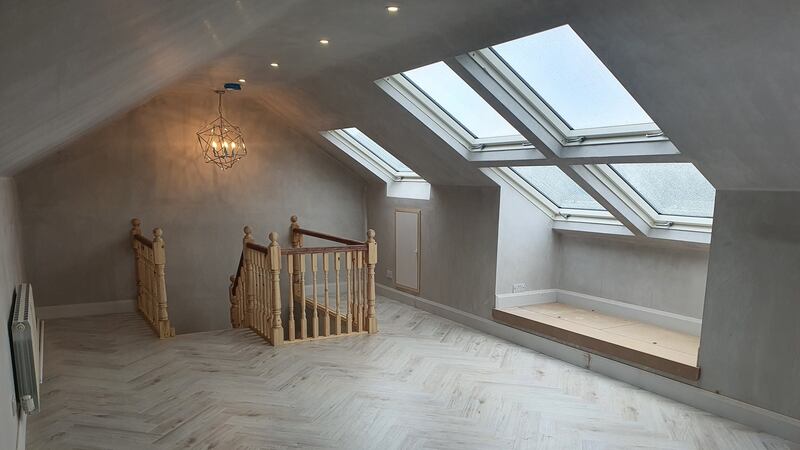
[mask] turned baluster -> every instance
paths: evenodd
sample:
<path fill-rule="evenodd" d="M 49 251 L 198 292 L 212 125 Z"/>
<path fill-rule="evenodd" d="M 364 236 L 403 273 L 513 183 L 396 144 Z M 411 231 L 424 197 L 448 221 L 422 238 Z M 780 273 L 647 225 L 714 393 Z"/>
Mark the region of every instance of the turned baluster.
<path fill-rule="evenodd" d="M 363 251 L 358 251 L 356 254 L 356 280 L 357 286 L 356 290 L 357 294 L 357 301 L 356 312 L 357 328 L 359 332 L 364 331 L 364 315 L 363 306 L 364 302 L 363 275 Z"/>
<path fill-rule="evenodd" d="M 301 248 L 303 245 L 303 237 L 301 233 L 297 231 L 300 227 L 297 216 L 293 215 L 290 219 L 291 223 L 290 228 L 292 248 Z M 303 255 L 294 255 L 293 258 L 294 259 L 295 275 L 291 281 L 294 292 L 294 298 L 300 298 L 300 287 L 301 285 L 300 274 L 298 270 L 300 266 L 300 260 Z"/>
<path fill-rule="evenodd" d="M 312 338 L 318 338 L 319 336 L 318 302 L 318 290 L 317 281 L 318 261 L 317 254 L 310 254 L 312 271 L 312 295 L 313 299 L 312 318 L 312 331 L 311 329 Z"/>
<path fill-rule="evenodd" d="M 229 292 L 230 310 L 230 314 L 231 326 L 234 328 L 238 328 L 241 326 L 239 313 L 239 304 L 238 299 L 236 295 L 236 276 L 234 275 L 229 276 L 230 281 Z"/>
<path fill-rule="evenodd" d="M 299 263 L 297 269 L 299 273 L 299 288 L 300 316 L 300 338 L 304 340 L 308 338 L 308 327 L 306 311 L 305 282 L 305 255 L 299 255 Z"/>
<path fill-rule="evenodd" d="M 171 327 L 168 319 L 167 302 L 167 296 L 165 276 L 165 266 L 166 262 L 165 251 L 165 244 L 162 237 L 163 231 L 159 228 L 153 229 L 153 256 L 155 269 L 157 288 L 158 310 L 158 331 L 160 339 L 175 335 Z"/>
<path fill-rule="evenodd" d="M 273 300 L 274 302 L 272 286 L 272 261 L 269 252 L 265 256 L 265 299 L 266 299 L 265 306 L 265 322 L 267 327 L 266 332 L 270 334 L 273 324 Z M 280 267 L 280 259 L 278 262 L 278 267 Z"/>
<path fill-rule="evenodd" d="M 368 333 L 373 334 L 377 332 L 377 324 L 376 311 L 375 270 L 377 262 L 377 244 L 375 240 L 375 230 L 369 229 L 367 233 L 367 301 L 368 305 L 367 316 L 367 329 Z"/>
<path fill-rule="evenodd" d="M 271 310 L 272 314 L 271 321 L 271 341 L 274 346 L 280 346 L 283 342 L 283 329 L 281 321 L 281 314 L 282 308 L 280 292 L 281 249 L 277 241 L 278 237 L 277 233 L 273 232 L 269 234 L 270 243 L 269 250 L 269 267 L 271 283 Z"/>
<path fill-rule="evenodd" d="M 341 323 L 340 300 L 341 295 L 340 280 L 340 253 L 336 252 L 334 256 L 335 288 L 335 296 L 336 294 L 335 303 L 336 310 L 335 319 L 335 331 L 337 335 L 341 335 Z"/>
<path fill-rule="evenodd" d="M 353 317 L 352 313 L 353 301 L 353 289 L 352 266 L 353 261 L 351 252 L 346 252 L 346 260 L 345 264 L 346 272 L 347 297 L 346 301 L 347 305 L 347 314 L 346 333 L 351 334 L 353 331 Z"/>
<path fill-rule="evenodd" d="M 137 294 L 137 306 L 140 311 L 142 310 L 142 284 L 141 267 L 142 263 L 141 258 L 141 243 L 134 237 L 141 234 L 141 227 L 140 229 L 141 221 L 135 218 L 131 220 L 132 228 L 130 232 L 131 236 L 132 247 L 134 251 L 135 263 L 135 278 Z"/>
<path fill-rule="evenodd" d="M 263 289 L 264 285 L 263 280 L 263 256 L 261 252 L 257 251 L 253 251 L 254 273 L 255 295 L 254 315 L 253 317 L 256 330 L 260 335 L 265 336 L 263 332 Z"/>
<path fill-rule="evenodd" d="M 329 259 L 327 253 L 322 253 L 323 265 L 323 271 L 324 293 L 324 317 L 323 332 L 324 336 L 330 336 L 330 320 L 329 297 L 329 289 L 328 285 L 329 281 Z"/>
<path fill-rule="evenodd" d="M 263 290 L 262 313 L 262 326 L 266 337 L 271 331 L 271 322 L 272 318 L 271 305 L 271 285 L 270 262 L 269 253 L 265 254 L 262 254 L 262 260 L 263 264 L 262 268 Z"/>
<path fill-rule="evenodd" d="M 244 234 L 243 243 L 244 271 L 243 273 L 244 281 L 243 285 L 246 303 L 244 326 L 253 327 L 253 322 L 255 303 L 255 292 L 253 262 L 251 252 L 247 245 L 249 242 L 253 242 L 252 231 L 249 226 L 244 226 Z"/>
<path fill-rule="evenodd" d="M 295 293 L 293 287 L 289 289 L 288 321 L 288 341 L 294 341 L 296 337 L 294 307 Z M 294 276 L 295 272 L 294 267 L 294 255 L 287 255 L 287 269 L 289 277 L 289 280 L 294 280 Z"/>

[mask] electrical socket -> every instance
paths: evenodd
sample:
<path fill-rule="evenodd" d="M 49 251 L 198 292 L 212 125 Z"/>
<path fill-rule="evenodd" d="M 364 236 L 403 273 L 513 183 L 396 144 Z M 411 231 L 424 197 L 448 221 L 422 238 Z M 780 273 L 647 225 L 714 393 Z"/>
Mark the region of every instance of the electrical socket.
<path fill-rule="evenodd" d="M 528 286 L 527 283 L 514 283 L 512 286 L 512 293 L 517 293 L 524 292 L 528 290 Z"/>
<path fill-rule="evenodd" d="M 387 269 L 386 272 L 386 277 L 389 279 L 393 279 L 393 271 L 391 269 Z"/>

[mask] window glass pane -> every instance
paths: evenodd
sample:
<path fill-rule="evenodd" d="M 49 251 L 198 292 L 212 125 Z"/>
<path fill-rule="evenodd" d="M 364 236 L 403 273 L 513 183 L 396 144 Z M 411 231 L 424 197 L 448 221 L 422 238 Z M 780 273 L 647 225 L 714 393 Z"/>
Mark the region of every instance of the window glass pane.
<path fill-rule="evenodd" d="M 610 166 L 660 214 L 682 216 L 705 217 L 709 218 L 713 217 L 715 189 L 691 163 L 653 163 L 649 164 L 614 164 Z"/>
<path fill-rule="evenodd" d="M 398 172 L 412 172 L 412 170 L 392 155 L 386 150 L 367 136 L 362 132 L 356 128 L 346 128 L 343 131 L 369 150 L 373 154 L 386 163 L 393 169 Z"/>
<path fill-rule="evenodd" d="M 506 136 L 519 136 L 518 132 L 487 103 L 464 81 L 443 62 L 439 62 L 402 73 L 408 79 L 472 134 L 475 138 L 488 138 Z"/>
<path fill-rule="evenodd" d="M 557 206 L 563 209 L 579 209 L 604 211 L 605 209 L 590 196 L 560 169 L 554 166 L 525 166 L 523 167 L 515 167 L 511 169 L 515 172 L 533 187 Z"/>
<path fill-rule="evenodd" d="M 570 128 L 578 129 L 652 123 L 651 119 L 614 76 L 568 24 L 491 47 Z"/>

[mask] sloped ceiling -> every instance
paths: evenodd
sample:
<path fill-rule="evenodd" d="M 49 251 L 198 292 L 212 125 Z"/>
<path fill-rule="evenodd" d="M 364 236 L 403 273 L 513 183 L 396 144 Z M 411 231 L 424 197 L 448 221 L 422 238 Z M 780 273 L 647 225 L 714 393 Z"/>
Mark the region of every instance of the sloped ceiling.
<path fill-rule="evenodd" d="M 248 80 L 242 96 L 250 96 L 288 118 L 294 126 L 314 137 L 319 130 L 357 125 L 429 181 L 441 184 L 487 184 L 487 180 L 374 85 L 374 79 L 568 22 L 678 146 L 719 189 L 800 189 L 800 126 L 800 94 L 796 88 L 800 75 L 800 4 L 790 1 L 651 1 L 409 0 L 400 2 L 400 14 L 389 18 L 382 2 L 361 0 L 210 1 L 99 1 L 65 2 L 37 0 L 12 4 L 0 18 L 0 42 L 4 63 L 0 75 L 3 104 L 0 125 L 0 174 L 12 175 L 72 138 L 141 103 L 162 88 L 189 90 L 205 96 L 224 82 L 244 77 Z M 323 36 L 332 42 L 326 49 L 316 43 Z M 279 61 L 280 69 L 269 69 L 270 61 Z"/>

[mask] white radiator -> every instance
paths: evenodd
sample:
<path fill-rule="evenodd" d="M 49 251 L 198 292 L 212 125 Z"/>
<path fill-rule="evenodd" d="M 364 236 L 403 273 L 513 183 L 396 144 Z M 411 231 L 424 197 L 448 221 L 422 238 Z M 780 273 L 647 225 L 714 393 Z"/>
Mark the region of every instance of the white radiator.
<path fill-rule="evenodd" d="M 40 329 L 40 324 L 36 319 L 31 284 L 20 284 L 15 291 L 13 309 L 9 323 L 12 346 L 12 350 L 17 396 L 24 412 L 32 415 L 40 410 L 39 385 L 42 379 L 42 355 Z"/>

